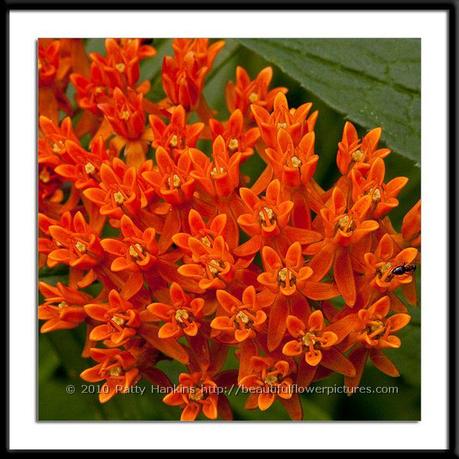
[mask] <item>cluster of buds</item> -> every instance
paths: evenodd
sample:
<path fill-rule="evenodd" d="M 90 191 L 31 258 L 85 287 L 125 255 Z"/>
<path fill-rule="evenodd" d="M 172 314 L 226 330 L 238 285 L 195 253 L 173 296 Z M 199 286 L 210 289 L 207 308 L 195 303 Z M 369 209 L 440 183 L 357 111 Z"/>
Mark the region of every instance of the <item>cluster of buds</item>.
<path fill-rule="evenodd" d="M 346 121 L 336 158 L 340 177 L 330 189 L 323 189 L 314 177 L 319 157 L 315 149 L 315 126 L 318 116 L 311 103 L 290 108 L 284 87 L 270 89 L 272 68 L 265 68 L 252 80 L 245 69 L 238 67 L 235 80 L 224 87 L 229 117 L 222 121 L 203 96 L 206 78 L 224 42 L 204 39 L 173 39 L 173 56 L 165 56 L 162 69 L 163 100 L 147 100 L 150 82 L 139 82 L 141 60 L 154 58 L 155 48 L 139 39 L 106 39 L 106 55 L 67 52 L 66 39 L 39 44 L 39 91 L 46 90 L 47 108 L 58 107 L 71 115 L 60 121 L 40 104 L 38 155 L 39 171 L 39 267 L 68 266 L 68 283 L 39 284 L 42 301 L 38 313 L 43 333 L 78 327 L 87 329 L 83 355 L 95 363 L 80 374 L 85 381 L 103 383 L 99 401 L 103 403 L 143 380 L 173 389 L 162 400 L 168 405 L 181 407 L 181 420 L 232 418 L 231 406 L 224 390 L 209 390 L 237 386 L 247 389 L 246 409 L 268 410 L 277 398 L 293 420 L 303 419 L 300 397 L 292 388 L 305 387 L 334 373 L 342 374 L 345 386 L 357 388 L 368 362 L 387 375 L 398 376 L 398 370 L 383 350 L 401 347 L 397 332 L 410 322 L 407 304 L 416 304 L 415 269 L 420 257 L 420 202 L 405 215 L 399 232 L 392 226 L 389 214 L 399 204 L 397 197 L 409 179 L 402 177 L 385 180 L 385 159 L 391 150 L 378 146 L 382 130 L 376 127 L 361 138 L 352 123 Z M 240 166 L 257 156 L 265 162 L 264 171 L 257 177 L 245 177 Z M 174 359 L 183 369 L 178 381 L 173 381 L 159 368 L 163 359 Z M 61 104 L 69 81 L 75 87 L 75 110 Z M 236 368 L 226 368 L 230 353 L 238 363 Z M 84 51 L 83 44 L 76 41 L 73 48 Z"/>

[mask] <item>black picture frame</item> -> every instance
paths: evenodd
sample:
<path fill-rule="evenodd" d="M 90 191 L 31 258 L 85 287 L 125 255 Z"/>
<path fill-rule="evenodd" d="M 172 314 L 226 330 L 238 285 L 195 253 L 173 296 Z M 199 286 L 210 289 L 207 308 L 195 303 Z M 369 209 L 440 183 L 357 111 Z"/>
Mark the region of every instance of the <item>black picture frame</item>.
<path fill-rule="evenodd" d="M 459 172 L 456 158 L 458 125 L 457 116 L 458 97 L 457 88 L 458 69 L 457 56 L 457 1 L 453 0 L 432 1 L 396 0 L 375 1 L 301 0 L 288 0 L 284 3 L 271 0 L 238 0 L 217 2 L 210 0 L 191 1 L 177 0 L 134 0 L 127 2 L 116 0 L 69 0 L 65 1 L 55 0 L 34 1 L 30 0 L 2 0 L 3 25 L 5 37 L 2 49 L 5 74 L 5 83 L 3 95 L 3 102 L 5 121 L 2 125 L 5 152 L 4 159 L 5 184 L 4 201 L 7 223 L 9 219 L 9 128 L 8 124 L 9 100 L 9 15 L 10 11 L 27 10 L 206 10 L 340 10 L 347 11 L 366 10 L 370 11 L 405 10 L 446 11 L 448 15 L 448 144 L 448 174 L 447 183 L 449 200 L 448 205 L 448 315 L 448 407 L 448 437 L 446 450 L 386 450 L 382 451 L 346 450 L 339 453 L 356 454 L 381 453 L 385 454 L 402 453 L 440 454 L 450 457 L 459 457 L 459 447 L 457 443 L 457 418 L 458 406 L 457 389 L 458 381 L 457 350 L 459 346 L 458 330 L 459 326 L 456 308 L 458 279 L 456 268 L 458 257 L 458 247 L 456 241 L 458 226 L 457 199 L 458 190 L 457 179 Z M 9 449 L 9 389 L 8 385 L 9 347 L 8 307 L 4 307 L 4 312 L 6 376 L 5 407 L 6 426 L 5 445 L 6 452 L 15 453 L 21 451 Z M 9 306 L 9 262 L 11 254 L 9 243 L 8 225 L 6 225 L 5 254 L 5 280 L 6 306 Z M 326 453 L 339 452 L 332 450 L 305 450 L 289 450 L 293 452 Z M 216 452 L 209 450 L 193 450 L 202 453 Z M 179 452 L 172 450 L 153 450 L 159 452 Z M 225 450 L 217 452 L 237 452 L 244 450 Z M 46 452 L 60 452 L 55 450 L 41 451 Z M 115 452 L 126 452 L 126 450 L 118 450 Z"/>

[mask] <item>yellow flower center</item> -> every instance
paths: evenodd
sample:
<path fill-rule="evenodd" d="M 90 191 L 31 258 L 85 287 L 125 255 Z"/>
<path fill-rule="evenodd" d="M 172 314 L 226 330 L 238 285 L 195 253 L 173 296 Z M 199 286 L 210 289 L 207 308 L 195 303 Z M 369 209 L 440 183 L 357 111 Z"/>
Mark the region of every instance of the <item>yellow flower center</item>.
<path fill-rule="evenodd" d="M 363 160 L 364 156 L 363 152 L 359 149 L 356 149 L 352 154 L 352 160 L 355 162 L 359 162 Z"/>
<path fill-rule="evenodd" d="M 236 315 L 236 319 L 240 320 L 244 325 L 248 324 L 250 322 L 250 318 L 247 315 L 247 314 L 242 311 L 239 311 Z"/>
<path fill-rule="evenodd" d="M 270 208 L 266 206 L 265 207 L 264 206 L 260 212 L 259 210 L 259 218 L 262 224 L 263 223 L 267 223 L 272 224 L 275 219 L 275 215 L 274 211 Z"/>
<path fill-rule="evenodd" d="M 225 171 L 226 170 L 222 167 L 219 167 L 215 166 L 211 171 L 211 176 L 214 177 L 214 176 L 223 174 Z"/>
<path fill-rule="evenodd" d="M 281 269 L 280 269 L 277 276 L 278 280 L 278 284 L 284 287 L 287 283 L 287 281 L 291 284 L 295 284 L 296 280 L 296 276 L 287 268 L 283 268 Z"/>
<path fill-rule="evenodd" d="M 58 142 L 53 144 L 52 147 L 52 151 L 55 153 L 61 153 L 64 148 L 64 143 L 61 141 Z"/>
<path fill-rule="evenodd" d="M 371 195 L 373 203 L 374 202 L 379 202 L 381 199 L 381 190 L 380 192 L 379 188 L 375 188 L 372 193 Z"/>
<path fill-rule="evenodd" d="M 389 262 L 387 263 L 385 263 L 382 268 L 383 272 L 385 272 L 391 269 L 392 268 L 392 264 Z"/>
<path fill-rule="evenodd" d="M 121 371 L 122 371 L 120 367 L 118 366 L 110 369 L 109 372 L 110 376 L 117 377 L 121 375 Z"/>
<path fill-rule="evenodd" d="M 277 128 L 280 129 L 286 129 L 288 125 L 287 124 L 286 122 L 278 122 L 277 124 Z"/>
<path fill-rule="evenodd" d="M 116 316 L 113 316 L 112 319 L 113 322 L 119 326 L 121 326 L 125 323 L 124 319 L 121 318 Z"/>
<path fill-rule="evenodd" d="M 115 65 L 116 70 L 121 73 L 123 73 L 124 72 L 126 67 L 124 63 L 119 63 Z"/>
<path fill-rule="evenodd" d="M 85 253 L 87 249 L 86 245 L 83 243 L 79 241 L 77 243 L 76 241 L 75 247 L 79 253 Z"/>
<path fill-rule="evenodd" d="M 383 334 L 385 331 L 385 327 L 384 323 L 380 320 L 374 320 L 367 323 L 367 333 L 369 334 L 370 338 L 376 338 Z"/>
<path fill-rule="evenodd" d="M 311 345 L 314 345 L 316 341 L 316 338 L 314 334 L 310 332 L 308 332 L 302 337 L 302 341 L 305 346 L 308 347 Z"/>
<path fill-rule="evenodd" d="M 119 118 L 123 120 L 128 120 L 130 118 L 130 114 L 128 110 L 126 110 L 122 111 L 119 115 Z"/>
<path fill-rule="evenodd" d="M 130 246 L 129 249 L 129 255 L 132 257 L 137 259 L 142 253 L 143 255 L 143 248 L 140 244 L 136 243 L 136 244 Z"/>
<path fill-rule="evenodd" d="M 386 263 L 382 265 L 377 268 L 377 273 L 379 276 L 380 277 L 384 275 L 384 274 L 392 269 L 392 264 L 389 262 Z"/>
<path fill-rule="evenodd" d="M 209 238 L 207 237 L 209 236 L 205 236 L 201 238 L 201 242 L 207 247 L 211 247 L 211 242 Z"/>
<path fill-rule="evenodd" d="M 230 151 L 234 151 L 238 149 L 239 145 L 239 143 L 237 139 L 235 138 L 231 138 L 228 144 L 228 149 L 229 147 Z"/>
<path fill-rule="evenodd" d="M 302 161 L 296 156 L 292 156 L 291 161 L 293 167 L 301 167 L 302 163 Z"/>
<path fill-rule="evenodd" d="M 189 319 L 189 312 L 184 309 L 178 309 L 175 314 L 175 318 L 177 322 L 182 323 L 187 320 Z"/>
<path fill-rule="evenodd" d="M 265 384 L 270 385 L 276 384 L 278 381 L 278 377 L 275 375 L 274 375 L 270 374 L 272 375 L 267 375 L 264 379 Z"/>
<path fill-rule="evenodd" d="M 89 162 L 87 163 L 86 163 L 84 167 L 87 174 L 91 174 L 95 172 L 95 168 L 93 164 Z"/>
<path fill-rule="evenodd" d="M 202 391 L 194 389 L 191 389 L 189 395 L 189 399 L 193 401 L 199 401 L 203 399 L 203 395 Z"/>
<path fill-rule="evenodd" d="M 251 103 L 254 103 L 258 101 L 258 97 L 259 98 L 257 93 L 253 92 L 251 93 L 250 94 L 248 98 Z"/>
<path fill-rule="evenodd" d="M 122 193 L 118 191 L 113 194 L 113 197 L 116 203 L 122 205 L 124 201 L 124 197 Z"/>
<path fill-rule="evenodd" d="M 178 144 L 178 139 L 177 135 L 173 135 L 170 140 L 170 146 L 175 148 Z"/>
<path fill-rule="evenodd" d="M 211 274 L 215 276 L 215 274 L 216 276 L 222 267 L 222 262 L 216 259 L 212 259 L 208 264 L 208 268 Z"/>
<path fill-rule="evenodd" d="M 353 220 L 350 216 L 346 215 L 345 215 L 340 218 L 339 219 L 337 225 L 340 230 L 347 233 L 352 231 L 355 227 L 354 221 Z"/>
<path fill-rule="evenodd" d="M 66 308 L 68 306 L 66 302 L 64 301 L 61 302 L 57 305 L 59 309 Z"/>
<path fill-rule="evenodd" d="M 383 322 L 379 320 L 374 320 L 376 321 L 371 321 L 369 324 L 369 328 L 371 332 L 374 332 L 384 326 Z"/>
<path fill-rule="evenodd" d="M 169 187 L 178 188 L 180 187 L 181 183 L 180 177 L 176 174 L 175 174 L 171 176 L 173 177 L 168 177 L 168 180 L 167 180 Z"/>
<path fill-rule="evenodd" d="M 285 282 L 287 278 L 289 272 L 287 268 L 282 268 L 280 271 L 279 269 L 278 278 L 281 282 Z"/>

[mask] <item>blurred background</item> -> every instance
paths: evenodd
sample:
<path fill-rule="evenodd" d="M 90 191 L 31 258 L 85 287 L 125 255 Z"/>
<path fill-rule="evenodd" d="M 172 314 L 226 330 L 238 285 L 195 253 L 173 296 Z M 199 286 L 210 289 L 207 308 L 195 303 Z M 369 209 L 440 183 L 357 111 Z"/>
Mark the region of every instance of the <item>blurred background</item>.
<path fill-rule="evenodd" d="M 216 119 L 225 120 L 229 116 L 225 106 L 224 91 L 227 82 L 235 79 L 235 66 L 242 65 L 253 79 L 267 65 L 273 66 L 274 75 L 271 87 L 282 86 L 289 88 L 287 96 L 290 106 L 295 107 L 305 102 L 312 102 L 319 113 L 316 129 L 316 152 L 320 158 L 315 178 L 324 189 L 329 188 L 338 176 L 335 159 L 344 124 L 347 119 L 355 123 L 361 135 L 374 126 L 398 126 L 383 138 L 385 144 L 395 152 L 386 159 L 386 181 L 401 174 L 411 180 L 399 196 L 400 204 L 390 215 L 395 228 L 399 231 L 402 218 L 420 197 L 420 42 L 416 40 L 306 40 L 293 41 L 291 49 L 298 51 L 297 68 L 292 68 L 285 56 L 289 53 L 278 46 L 278 40 L 226 40 L 226 46 L 217 58 L 207 80 L 205 95 L 210 106 L 218 111 Z M 84 340 L 84 327 L 78 329 L 38 335 L 38 420 L 179 420 L 181 410 L 161 403 L 162 395 L 149 393 L 149 384 L 143 395 L 136 394 L 118 395 L 104 405 L 99 404 L 96 393 L 82 393 L 86 384 L 78 375 L 92 363 L 80 356 Z M 420 420 L 420 311 L 418 307 L 407 307 L 412 317 L 411 323 L 397 334 L 403 340 L 401 349 L 387 351 L 387 355 L 395 362 L 401 374 L 400 378 L 390 378 L 368 364 L 361 382 L 361 386 L 382 387 L 380 394 L 302 394 L 304 420 Z M 164 97 L 160 79 L 162 56 L 172 54 L 171 39 L 155 39 L 152 43 L 159 53 L 153 58 L 142 62 L 140 82 L 148 78 L 152 83 L 152 91 L 146 96 L 156 101 Z M 289 420 L 287 414 L 278 400 L 267 412 L 243 410 L 246 395 L 231 394 L 229 398 L 236 420 Z M 40 279 L 51 284 L 66 282 L 67 274 L 64 266 L 52 270 L 45 268 L 40 273 Z M 253 179 L 263 170 L 263 162 L 255 155 L 243 165 L 244 172 Z M 185 368 L 177 362 L 163 361 L 158 364 L 174 382 Z M 311 76 L 328 64 L 336 84 L 325 85 L 327 66 L 323 68 L 324 82 L 318 77 L 315 85 Z M 104 53 L 104 39 L 87 39 L 86 50 Z M 343 386 L 343 376 L 336 375 L 314 384 L 325 386 Z M 226 363 L 226 368 L 235 368 L 238 362 L 232 353 Z M 404 93 L 392 104 L 393 88 Z M 418 293 L 420 305 L 420 269 L 416 271 Z M 65 392 L 68 385 L 75 386 L 75 394 Z M 74 88 L 69 84 L 68 95 L 73 101 Z M 367 113 L 357 113 L 354 106 L 364 107 Z M 361 94 L 361 99 L 355 100 L 352 90 Z M 354 89 L 348 81 L 356 81 Z M 83 144 L 90 139 L 82 139 Z"/>

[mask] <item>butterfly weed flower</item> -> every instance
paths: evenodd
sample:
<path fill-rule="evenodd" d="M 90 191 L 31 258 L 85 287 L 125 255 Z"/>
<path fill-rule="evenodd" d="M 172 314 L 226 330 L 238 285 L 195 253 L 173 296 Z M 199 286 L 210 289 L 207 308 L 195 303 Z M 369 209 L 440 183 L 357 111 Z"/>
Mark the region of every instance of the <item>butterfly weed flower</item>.
<path fill-rule="evenodd" d="M 42 333 L 81 328 L 86 338 L 81 350 L 89 368 L 78 368 L 84 381 L 100 384 L 99 401 L 104 404 L 144 380 L 168 390 L 161 405 L 183 420 L 232 420 L 233 401 L 224 391 L 236 386 L 244 398 L 244 410 L 258 409 L 263 416 L 279 403 L 293 421 L 303 419 L 301 395 L 295 390 L 336 374 L 349 389 L 364 382 L 367 364 L 394 378 L 401 373 L 389 356 L 404 346 L 403 334 L 410 334 L 412 307 L 418 303 L 416 285 L 421 258 L 421 201 L 416 202 L 404 216 L 392 217 L 404 198 L 408 178 L 396 175 L 386 158 L 392 151 L 380 144 L 382 129 L 377 126 L 362 135 L 350 121 L 345 122 L 336 153 L 336 179 L 332 183 L 316 173 L 321 163 L 321 141 L 314 131 L 319 114 L 306 99 L 295 106 L 287 99 L 287 87 L 271 87 L 273 68 L 265 67 L 252 77 L 242 66 L 237 66 L 234 82 L 213 79 L 211 92 L 207 83 L 225 41 L 203 39 L 173 39 L 171 52 L 159 63 L 155 46 L 141 38 L 107 38 L 101 52 L 86 53 L 81 39 L 40 40 L 38 52 L 39 109 L 38 132 L 38 260 L 40 273 L 60 276 L 56 286 L 42 278 L 38 311 Z M 156 63 L 159 77 L 142 82 L 143 61 Z M 226 102 L 228 113 L 218 112 L 207 97 L 216 90 Z M 251 166 L 258 161 L 257 174 Z"/>
<path fill-rule="evenodd" d="M 236 81 L 233 83 L 232 81 L 228 82 L 225 91 L 226 100 L 229 111 L 233 112 L 237 109 L 241 111 L 244 116 L 250 115 L 249 110 L 252 105 L 257 105 L 265 108 L 271 110 L 277 93 L 287 93 L 288 89 L 284 87 L 275 88 L 270 90 L 269 88 L 273 75 L 272 67 L 267 67 L 261 70 L 256 77 L 252 81 L 246 70 L 242 66 L 237 66 L 236 71 Z"/>
<path fill-rule="evenodd" d="M 39 319 L 45 321 L 40 329 L 41 333 L 47 333 L 52 331 L 76 328 L 86 319 L 87 315 L 84 309 L 84 305 L 93 298 L 75 288 L 69 287 L 59 282 L 55 287 L 40 281 L 39 287 L 41 295 L 44 297 L 44 302 L 38 307 L 38 315 Z"/>

